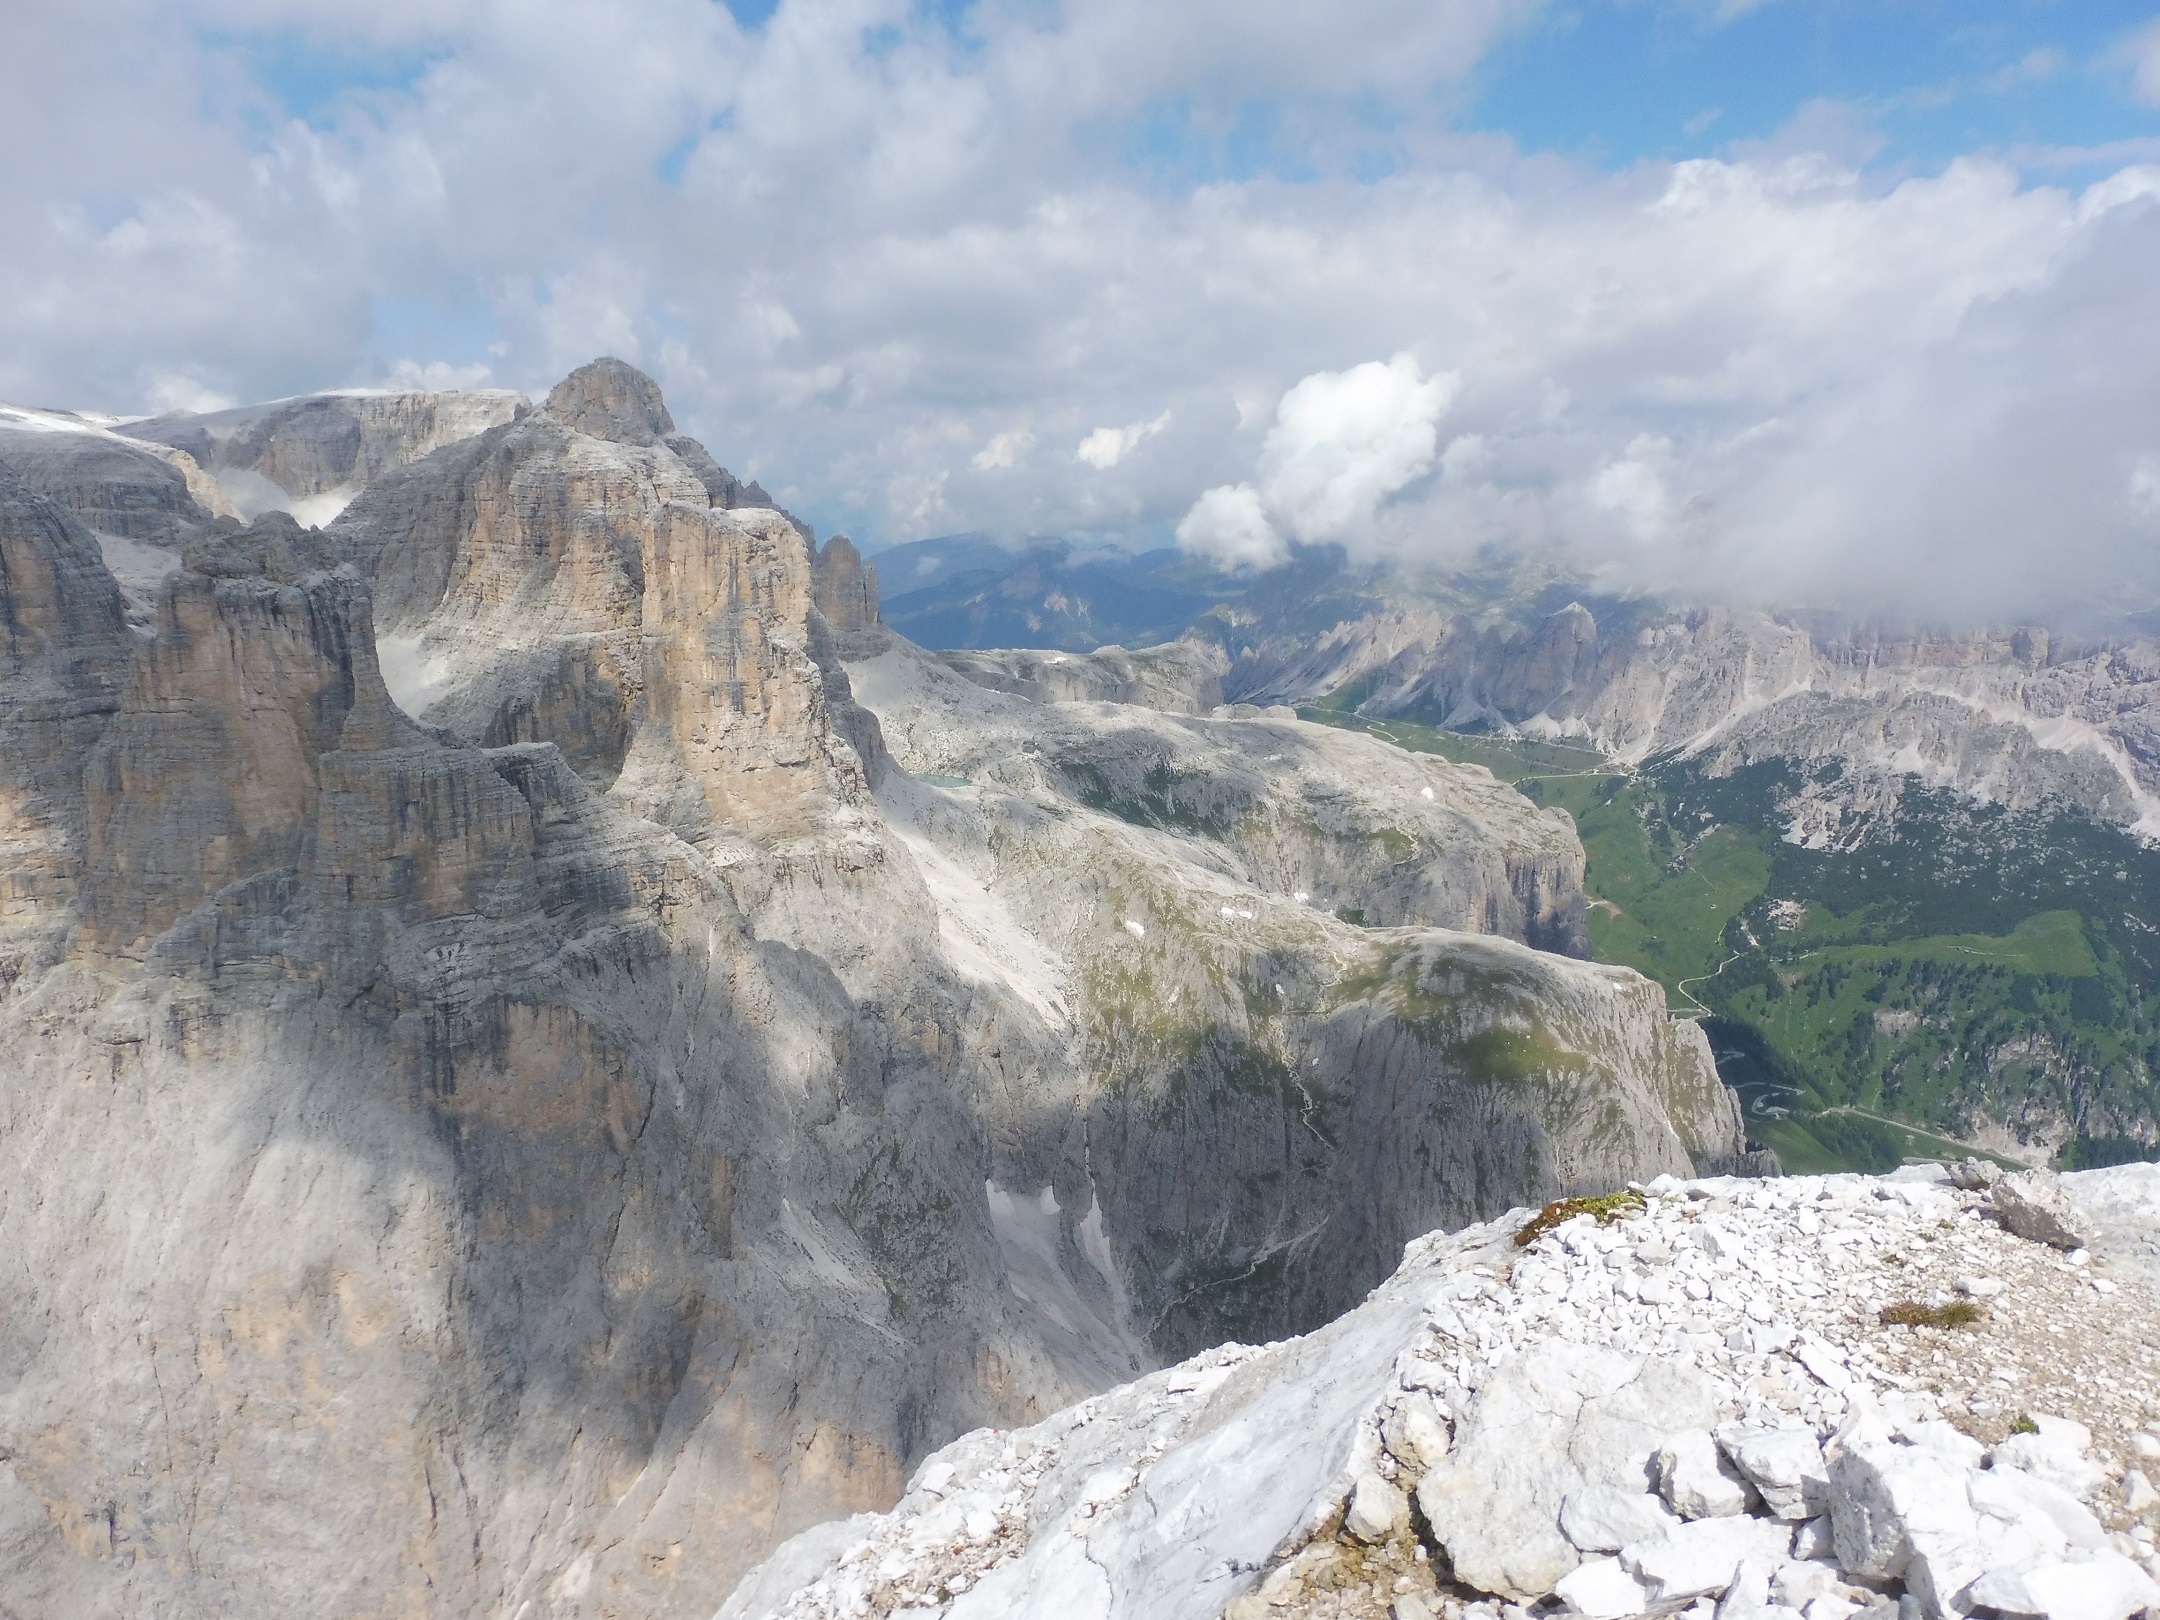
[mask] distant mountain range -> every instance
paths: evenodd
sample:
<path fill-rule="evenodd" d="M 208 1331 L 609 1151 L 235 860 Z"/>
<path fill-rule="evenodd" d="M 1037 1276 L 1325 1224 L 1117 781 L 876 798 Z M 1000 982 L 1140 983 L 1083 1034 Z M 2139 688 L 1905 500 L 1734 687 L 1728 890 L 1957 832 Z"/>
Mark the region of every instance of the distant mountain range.
<path fill-rule="evenodd" d="M 1619 597 L 1506 557 L 1432 573 L 1353 564 L 1338 551 L 1309 550 L 1273 573 L 1232 577 L 1173 551 L 1128 556 L 1043 541 L 1022 550 L 960 536 L 896 549 L 876 559 L 888 578 L 921 582 L 889 599 L 888 617 L 978 679 L 1130 702 L 1272 705 L 1494 769 L 1538 802 L 1569 811 L 1586 842 L 1589 937 L 1597 955 L 1660 979 L 1675 1009 L 1706 1015 L 1723 1074 L 1749 1097 L 1753 1129 L 1798 1167 L 1889 1167 L 1955 1137 L 2017 1157 L 2087 1164 L 2160 1154 L 2160 684 L 2160 642 L 2080 642 L 2038 627 L 1928 629 Z M 1176 634 L 1181 653 L 1069 655 L 1109 641 L 1141 648 Z M 1066 663 L 987 648 L 1066 649 Z"/>
<path fill-rule="evenodd" d="M 1857 772 L 1841 792 L 1796 808 L 1806 841 L 1835 840 L 1838 814 L 1888 806 L 1904 776 L 2017 809 L 2071 803 L 2117 825 L 2160 829 L 2160 641 L 2067 639 L 2045 627 L 1939 627 L 1846 621 L 1823 615 L 1702 606 L 1611 593 L 1523 559 L 1489 555 L 1464 568 L 1421 570 L 1351 562 L 1338 547 L 1305 549 L 1279 570 L 1235 576 L 1173 549 L 1131 554 L 1048 539 L 1012 547 L 964 534 L 875 553 L 888 623 L 922 646 L 945 650 L 1023 647 L 1073 652 L 1198 638 L 1224 652 L 1226 701 L 1323 707 L 1369 719 L 1402 719 L 1453 732 L 1573 741 L 1630 764 L 1669 754 L 1708 758 L 1719 771 L 1771 757 L 1847 763 Z"/>

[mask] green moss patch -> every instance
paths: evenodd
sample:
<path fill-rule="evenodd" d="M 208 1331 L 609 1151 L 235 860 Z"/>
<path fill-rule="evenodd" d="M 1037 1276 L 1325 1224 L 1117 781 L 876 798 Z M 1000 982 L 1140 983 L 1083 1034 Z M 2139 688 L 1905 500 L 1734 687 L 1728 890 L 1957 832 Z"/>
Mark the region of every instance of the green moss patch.
<path fill-rule="evenodd" d="M 1580 1215 L 1592 1215 L 1602 1227 L 1641 1214 L 1647 1205 L 1643 1195 L 1624 1190 L 1610 1194 L 1572 1197 L 1549 1203 L 1517 1232 L 1514 1242 L 1519 1247 L 1527 1247 L 1555 1228 Z"/>

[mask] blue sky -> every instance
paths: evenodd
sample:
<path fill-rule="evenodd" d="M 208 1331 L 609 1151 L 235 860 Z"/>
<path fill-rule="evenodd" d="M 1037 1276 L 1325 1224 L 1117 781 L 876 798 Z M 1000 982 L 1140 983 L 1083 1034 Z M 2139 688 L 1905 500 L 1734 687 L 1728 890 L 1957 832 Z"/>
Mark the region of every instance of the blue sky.
<path fill-rule="evenodd" d="M 2106 163 L 2106 148 L 2160 137 L 2160 112 L 2134 99 L 2121 46 L 2155 15 L 2147 0 L 1558 0 L 1501 38 L 1465 87 L 1434 87 L 1448 121 L 1458 130 L 1506 134 L 1526 153 L 1553 153 L 1602 168 L 1728 154 L 1740 143 L 1769 141 L 1803 115 L 1812 129 L 1838 130 L 1875 164 L 1906 169 L 1936 165 L 1975 151 L 2010 151 L 2050 174 Z M 1170 97 L 1123 125 L 1107 147 L 1135 165 L 1184 182 L 1265 174 L 1296 181 L 1318 171 L 1278 99 L 1258 96 L 1222 112 Z M 1367 131 L 1362 163 L 1374 175 L 1399 167 L 1390 136 L 1407 117 L 1402 105 L 1330 108 L 1328 145 L 1338 147 L 1345 129 Z M 730 0 L 730 11 L 747 30 L 765 26 L 778 0 Z M 924 10 L 962 28 L 967 6 L 946 2 Z"/>
<path fill-rule="evenodd" d="M 1769 0 L 1723 22 L 1701 11 L 1638 3 L 1561 3 L 1497 50 L 1478 71 L 1465 123 L 1508 132 L 1527 149 L 1559 152 L 1605 166 L 1722 154 L 1735 142 L 1769 139 L 1812 102 L 1840 103 L 1884 143 L 1875 162 L 1903 166 L 1937 165 L 1974 150 L 2028 147 L 2091 147 L 2160 134 L 2160 114 L 2131 100 L 2129 66 L 2113 56 L 2125 38 L 2153 17 L 2151 5 L 2109 0 Z"/>
<path fill-rule="evenodd" d="M 1976 152 L 2008 152 L 2038 173 L 2054 176 L 2106 167 L 2121 145 L 2160 138 L 2160 112 L 2134 99 L 2122 42 L 2153 19 L 2151 5 L 2120 0 L 1996 0 L 1993 4 L 1926 0 L 1769 0 L 1724 18 L 1712 7 L 1629 0 L 1561 0 L 1503 37 L 1463 87 L 1435 88 L 1434 100 L 1457 131 L 1504 134 L 1525 154 L 1556 154 L 1599 169 L 1725 155 L 1786 135 L 1840 144 L 1844 154 L 1883 170 L 1924 170 Z M 1126 158 L 1184 181 L 1268 174 L 1295 182 L 1317 172 L 1310 151 L 1285 130 L 1282 104 L 1258 99 L 1202 133 L 1183 107 L 1169 103 L 1126 132 Z M 1406 121 L 1405 108 L 1370 106 L 1333 109 L 1327 134 L 1364 130 L 1356 165 L 1368 176 L 1399 171 L 1393 135 Z"/>
<path fill-rule="evenodd" d="M 2150 0 L 1766 0 L 1744 7 L 1646 0 L 1556 0 L 1501 36 L 1465 86 L 1433 85 L 1429 104 L 1339 101 L 1326 108 L 1319 132 L 1332 152 L 1364 131 L 1364 163 L 1371 174 L 1398 169 L 1394 136 L 1408 120 L 1437 114 L 1458 131 L 1506 134 L 1526 153 L 1553 153 L 1602 168 L 1731 153 L 1739 143 L 1768 141 L 1816 105 L 1811 127 L 1845 130 L 1854 152 L 1883 167 L 1924 168 L 1976 151 L 2009 151 L 2048 173 L 2121 143 L 2160 139 L 2160 110 L 2133 99 L 2122 43 L 2156 15 Z M 1223 110 L 1172 95 L 1119 122 L 1103 148 L 1135 166 L 1184 182 L 1265 174 L 1297 181 L 1320 171 L 1307 141 L 1315 119 L 1286 115 L 1296 98 L 1260 94 Z M 407 91 L 449 51 L 420 42 L 377 48 L 312 39 L 303 31 L 255 33 L 208 29 L 205 42 L 235 53 L 284 114 L 320 124 L 376 91 Z M 913 10 L 964 40 L 971 7 L 943 0 Z M 769 26 L 779 0 L 729 0 L 728 11 L 752 34 Z M 682 144 L 665 161 L 679 171 Z"/>

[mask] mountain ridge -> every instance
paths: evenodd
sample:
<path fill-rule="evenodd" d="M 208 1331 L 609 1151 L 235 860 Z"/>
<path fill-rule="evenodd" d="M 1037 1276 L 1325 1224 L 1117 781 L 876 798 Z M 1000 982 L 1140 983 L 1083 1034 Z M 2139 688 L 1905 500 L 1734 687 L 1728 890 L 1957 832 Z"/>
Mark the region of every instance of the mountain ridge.
<path fill-rule="evenodd" d="M 1647 980 L 1434 923 L 1526 932 L 1580 904 L 1573 834 L 1486 775 L 1289 720 L 1199 719 L 1177 740 L 1138 710 L 996 694 L 903 644 L 876 621 L 873 567 L 768 507 L 732 506 L 632 377 L 587 370 L 561 401 L 445 444 L 374 479 L 328 528 L 186 510 L 138 603 L 121 593 L 104 539 L 56 500 L 0 477 L 0 850 L 0 1135 L 25 1149 L 0 1195 L 8 1391 L 0 1399 L 0 1520 L 12 1603 L 39 1618 L 198 1605 L 246 1617 L 326 1604 L 348 1613 L 707 1614 L 739 1574 L 795 1528 L 895 1498 L 914 1459 L 968 1427 L 1028 1420 L 1239 1322 L 1306 1325 L 1384 1273 L 1411 1226 L 1634 1174 L 1743 1161 L 1742 1122 L 1697 1030 L 1667 1022 Z M 1285 890 L 1310 872 L 1401 926 L 1366 931 Z M 961 788 L 917 780 L 913 750 L 941 727 L 970 751 Z M 881 708 L 854 695 L 883 662 L 922 687 Z M 1361 800 L 1346 779 L 1371 765 L 1395 786 Z M 1417 877 L 1448 846 L 1474 860 Z"/>

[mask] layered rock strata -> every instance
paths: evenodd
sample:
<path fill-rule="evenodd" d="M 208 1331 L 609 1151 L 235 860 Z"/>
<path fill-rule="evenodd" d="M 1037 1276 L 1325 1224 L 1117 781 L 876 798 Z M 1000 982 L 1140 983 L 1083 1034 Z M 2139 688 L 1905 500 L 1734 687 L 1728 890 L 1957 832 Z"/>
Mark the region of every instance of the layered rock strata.
<path fill-rule="evenodd" d="M 878 581 L 875 566 L 865 561 L 853 543 L 844 535 L 833 536 L 814 557 L 814 601 L 833 637 L 834 648 L 844 658 L 872 656 L 883 650 L 892 640 L 880 621 Z"/>
<path fill-rule="evenodd" d="M 19 1613 L 63 1615 L 192 1608 L 265 1615 L 327 1604 L 341 1612 L 695 1613 L 782 1526 L 888 1498 L 919 1432 L 1101 1381 L 1051 1364 L 1008 1295 L 953 1282 L 1001 1273 L 980 1183 L 981 1132 L 922 1049 L 900 1046 L 812 960 L 759 944 L 709 863 L 657 828 L 603 804 L 547 744 L 480 750 L 420 729 L 393 707 L 374 667 L 366 586 L 314 537 L 276 519 L 193 555 L 119 679 L 83 658 L 54 666 L 45 627 L 71 617 L 115 633 L 110 585 L 74 600 L 90 552 L 49 509 L 44 567 L 8 567 L 13 674 L 62 689 L 69 705 L 8 719 L 53 722 L 7 764 L 49 803 L 9 830 L 53 852 L 11 868 L 10 909 L 37 927 L 37 955 L 12 961 L 4 1017 L 6 1139 L 35 1146 L 0 1189 L 11 1384 L 4 1407 L 9 1604 Z"/>
<path fill-rule="evenodd" d="M 0 996 L 55 961 L 64 944 L 84 862 L 86 835 L 81 763 L 116 708 L 135 645 L 125 626 L 125 605 L 92 536 L 56 505 L 31 491 L 0 465 Z"/>
<path fill-rule="evenodd" d="M 1029 1174 L 1061 1208 L 1100 1206 L 1135 1310 L 1165 1350 L 1293 1330 L 1352 1305 L 1416 1230 L 1475 1218 L 1492 1188 L 1521 1179 L 1594 1186 L 1621 1161 L 1738 1165 L 1743 1135 L 1696 1027 L 1664 1019 L 1657 989 L 1632 973 L 1568 963 L 1506 940 L 1579 917 L 1579 848 L 1566 821 L 1538 812 L 1487 774 L 1300 722 L 1181 720 L 1114 705 L 1038 704 L 984 692 L 907 646 L 850 665 L 851 684 L 903 767 L 877 790 L 880 805 L 925 874 L 946 934 L 971 941 L 1019 995 L 1038 1001 L 1070 1028 L 1085 1085 L 1053 1112 L 1037 1097 L 1002 1123 L 1040 1164 L 1059 1112 L 1076 1109 L 1063 1152 Z M 1338 909 L 1398 927 L 1345 926 Z M 1503 937 L 1432 934 L 1435 923 Z"/>
<path fill-rule="evenodd" d="M 1398 1272 L 1355 1311 L 1302 1340 L 1218 1348 L 1024 1429 L 969 1435 L 924 1462 L 896 1510 L 808 1532 L 747 1578 L 718 1620 L 849 1616 L 1300 1617 L 1497 1620 L 1517 1603 L 1607 1619 L 1669 1613 L 1771 1620 L 1982 1614 L 2125 1620 L 2158 1604 L 2160 1306 L 2142 1252 L 2160 1236 L 2160 1168 L 2138 1166 L 2066 1177 L 2066 1203 L 2106 1208 L 2125 1249 L 2067 1252 L 2014 1236 L 1986 1192 L 1958 1190 L 1937 1166 L 1894 1176 L 1657 1182 L 1579 1213 L 1521 1209 L 1484 1226 L 1412 1243 Z"/>
<path fill-rule="evenodd" d="M 129 421 L 0 405 L 0 467 L 71 514 L 94 534 L 127 603 L 130 624 L 147 634 L 159 586 L 178 565 L 178 551 L 192 541 L 267 511 L 291 511 L 310 523 L 328 522 L 369 480 L 528 408 L 522 396 L 505 391 L 391 394 L 361 391 L 305 397 L 220 413 Z"/>
<path fill-rule="evenodd" d="M 1408 1233 L 1515 1201 L 1737 1156 L 1739 1120 L 1693 1027 L 1671 1025 L 1646 981 L 1534 951 L 1514 938 L 1579 913 L 1580 852 L 1562 826 L 1475 773 L 1427 772 L 1352 791 L 1368 766 L 1310 728 L 1225 720 L 1129 746 L 1081 714 L 1066 753 L 987 751 L 996 790 L 920 781 L 887 754 L 880 713 L 912 749 L 950 714 L 859 704 L 819 593 L 871 631 L 869 580 L 773 509 L 732 504 L 646 380 L 611 364 L 576 374 L 546 404 L 383 475 L 323 532 L 276 514 L 192 537 L 137 635 L 92 534 L 45 497 L 0 483 L 0 840 L 0 1140 L 22 1145 L 0 1190 L 0 1590 L 25 1619 L 110 1613 L 701 1615 L 773 1544 L 809 1523 L 890 1502 L 920 1455 L 970 1427 L 1028 1422 L 1240 1322 L 1310 1327 L 1380 1278 Z M 1128 763 L 1146 794 L 1158 743 L 1176 760 L 1160 826 L 1126 811 Z M 1403 925 L 1362 930 L 1282 887 L 1310 868 L 1339 903 Z M 1005 699 L 897 646 L 902 665 L 994 709 Z M 1182 821 L 1230 806 L 1253 824 L 1242 845 Z M 1312 768 L 1271 786 L 1257 767 L 1293 748 Z"/>

